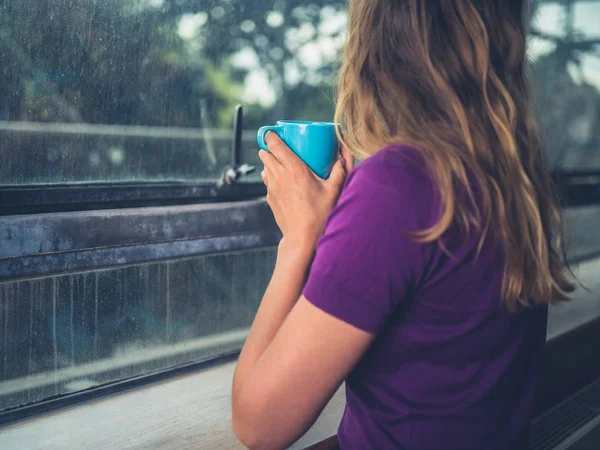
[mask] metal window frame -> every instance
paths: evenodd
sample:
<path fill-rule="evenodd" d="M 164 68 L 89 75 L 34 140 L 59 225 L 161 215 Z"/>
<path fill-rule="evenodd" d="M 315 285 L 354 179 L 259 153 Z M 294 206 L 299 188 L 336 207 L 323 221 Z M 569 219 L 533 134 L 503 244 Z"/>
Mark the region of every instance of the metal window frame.
<path fill-rule="evenodd" d="M 556 170 L 552 173 L 552 177 L 560 198 L 561 206 L 568 207 L 580 206 L 600 203 L 600 170 Z"/>
<path fill-rule="evenodd" d="M 43 277 L 61 274 L 95 270 L 210 254 L 272 246 L 278 244 L 281 234 L 264 198 L 245 201 L 104 210 L 63 212 L 48 214 L 24 214 L 0 217 L 0 235 L 5 243 L 0 249 L 0 282 Z"/>
<path fill-rule="evenodd" d="M 0 216 L 37 213 L 78 211 L 123 208 L 175 205 L 214 202 L 234 202 L 266 196 L 266 188 L 262 182 L 239 182 L 231 184 L 213 183 L 140 183 L 104 184 L 100 183 L 90 184 L 39 186 L 14 186 L 0 187 Z M 558 170 L 551 173 L 559 192 L 563 206 L 577 206 L 600 203 L 600 170 Z"/>
<path fill-rule="evenodd" d="M 241 182 L 235 184 L 219 186 L 215 183 L 140 183 L 106 184 L 98 183 L 94 184 L 0 187 L 0 216 L 7 215 L 53 212 L 59 212 L 152 206 L 185 204 L 211 202 L 222 202 L 237 201 L 265 196 L 267 190 L 262 182 Z"/>
<path fill-rule="evenodd" d="M 206 202 L 242 200 L 266 195 L 266 188 L 261 181 L 248 182 L 240 181 L 255 170 L 254 166 L 242 163 L 243 125 L 243 105 L 237 105 L 234 114 L 230 158 L 229 164 L 222 168 L 222 175 L 217 179 L 192 183 L 156 182 L 94 183 L 84 184 L 80 183 L 44 185 L 0 185 L 0 216 L 4 215 L 67 211 L 184 204 Z M 0 129 L 15 130 L 26 130 L 37 133 L 46 133 L 51 129 L 53 133 L 72 135 L 102 135 L 107 133 L 103 126 L 84 124 L 47 124 L 20 122 L 16 124 L 0 121 Z M 190 130 L 179 128 L 164 130 L 147 127 L 125 126 L 112 126 L 111 136 L 115 134 L 114 128 L 118 129 L 120 136 L 158 136 L 170 139 L 188 139 L 201 136 L 209 131 Z M 217 133 L 212 129 L 211 134 Z"/>

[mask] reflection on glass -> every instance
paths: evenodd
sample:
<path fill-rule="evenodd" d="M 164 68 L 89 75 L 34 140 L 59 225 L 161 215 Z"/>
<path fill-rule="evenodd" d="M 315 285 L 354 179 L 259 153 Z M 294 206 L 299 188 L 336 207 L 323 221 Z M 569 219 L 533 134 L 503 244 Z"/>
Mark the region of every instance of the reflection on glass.
<path fill-rule="evenodd" d="M 0 411 L 65 394 L 195 361 L 214 358 L 240 349 L 273 269 L 275 252 L 272 248 L 239 253 L 225 254 L 108 270 L 0 284 Z"/>

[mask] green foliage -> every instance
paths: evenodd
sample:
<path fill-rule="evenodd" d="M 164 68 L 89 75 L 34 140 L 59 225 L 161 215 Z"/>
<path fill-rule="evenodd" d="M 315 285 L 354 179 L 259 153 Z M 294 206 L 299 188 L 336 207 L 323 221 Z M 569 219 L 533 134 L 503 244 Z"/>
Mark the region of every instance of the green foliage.
<path fill-rule="evenodd" d="M 232 106 L 241 101 L 244 80 L 253 67 L 231 67 L 231 56 L 244 49 L 253 52 L 278 97 L 274 109 L 248 104 L 249 120 L 273 120 L 279 115 L 290 117 L 325 117 L 322 112 L 331 110 L 330 101 L 320 93 L 331 91 L 330 76 L 337 66 L 337 61 L 324 61 L 317 69 L 306 66 L 297 56 L 297 49 L 324 34 L 317 32 L 326 19 L 324 13 L 342 9 L 343 2 L 320 1 L 242 0 L 58 0 L 51 2 L 32 0 L 0 0 L 0 98 L 4 99 L 0 111 L 0 120 L 59 121 L 133 125 L 182 126 L 190 127 L 209 126 L 230 127 Z M 205 18 L 193 38 L 183 38 L 179 32 L 181 19 L 192 15 Z M 292 64 L 300 82 L 290 83 L 285 82 L 285 69 Z M 301 30 L 313 30 L 303 43 L 294 42 L 289 38 Z M 284 20 L 272 20 L 274 14 Z"/>

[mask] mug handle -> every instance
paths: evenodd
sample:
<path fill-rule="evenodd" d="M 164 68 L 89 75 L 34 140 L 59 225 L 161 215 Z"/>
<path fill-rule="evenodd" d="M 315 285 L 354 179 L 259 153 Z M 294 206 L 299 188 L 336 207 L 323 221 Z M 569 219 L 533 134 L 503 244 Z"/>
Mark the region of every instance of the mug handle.
<path fill-rule="evenodd" d="M 265 141 L 265 139 L 267 132 L 271 131 L 275 132 L 281 137 L 281 133 L 277 133 L 278 131 L 282 131 L 282 127 L 280 126 L 263 126 L 258 130 L 257 137 L 257 141 L 259 146 L 262 150 L 269 151 Z"/>

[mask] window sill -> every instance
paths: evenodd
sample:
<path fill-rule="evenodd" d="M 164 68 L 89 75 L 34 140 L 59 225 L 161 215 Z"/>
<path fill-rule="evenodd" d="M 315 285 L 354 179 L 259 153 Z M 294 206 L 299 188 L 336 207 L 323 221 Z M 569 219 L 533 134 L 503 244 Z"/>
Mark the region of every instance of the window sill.
<path fill-rule="evenodd" d="M 208 369 L 198 373 L 80 405 L 11 425 L 0 431 L 0 445 L 4 450 L 26 448 L 31 450 L 76 448 L 97 449 L 145 449 L 178 450 L 204 448 L 209 449 L 242 449 L 231 428 L 230 391 L 235 362 Z M 304 437 L 291 448 L 302 449 L 332 435 L 337 428 L 345 402 L 341 388 L 328 405 L 318 421 Z"/>
<path fill-rule="evenodd" d="M 5 449 L 26 448 L 30 450 L 76 448 L 99 449 L 175 449 L 180 450 L 196 448 L 217 449 L 243 449 L 234 435 L 230 422 L 230 389 L 235 363 L 228 363 L 196 373 L 70 408 L 11 425 L 0 431 L 0 441 Z M 595 275 L 600 273 L 600 258 L 580 264 L 578 275 L 590 292 L 579 291 L 573 302 L 553 308 L 549 319 L 548 342 L 557 341 L 571 331 L 600 319 L 600 302 L 597 294 L 600 290 L 600 281 Z M 335 433 L 345 405 L 343 390 L 339 389 L 317 422 L 302 439 L 295 444 L 291 449 L 302 449 L 329 437 Z"/>

